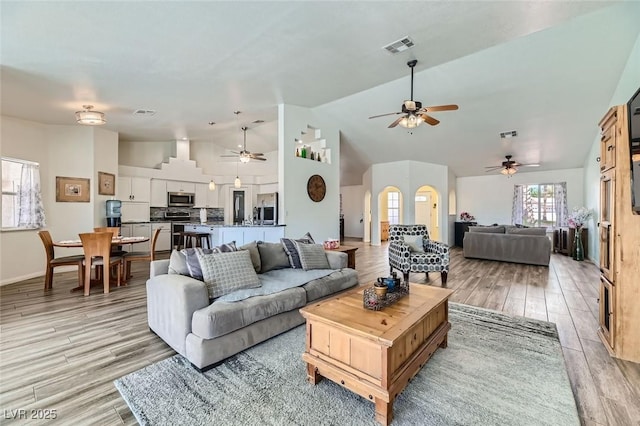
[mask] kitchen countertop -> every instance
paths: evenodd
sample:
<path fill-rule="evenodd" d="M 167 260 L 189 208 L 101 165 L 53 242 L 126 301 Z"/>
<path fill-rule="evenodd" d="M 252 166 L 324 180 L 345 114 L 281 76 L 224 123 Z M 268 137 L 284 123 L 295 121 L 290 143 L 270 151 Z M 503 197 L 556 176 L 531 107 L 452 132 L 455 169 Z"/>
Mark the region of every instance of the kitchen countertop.
<path fill-rule="evenodd" d="M 277 225 L 262 225 L 258 224 L 246 225 L 226 225 L 219 222 L 207 222 L 203 223 L 199 222 L 180 222 L 187 226 L 202 226 L 225 227 L 230 227 L 234 228 L 239 227 L 282 227 L 287 225 L 275 224 Z"/>

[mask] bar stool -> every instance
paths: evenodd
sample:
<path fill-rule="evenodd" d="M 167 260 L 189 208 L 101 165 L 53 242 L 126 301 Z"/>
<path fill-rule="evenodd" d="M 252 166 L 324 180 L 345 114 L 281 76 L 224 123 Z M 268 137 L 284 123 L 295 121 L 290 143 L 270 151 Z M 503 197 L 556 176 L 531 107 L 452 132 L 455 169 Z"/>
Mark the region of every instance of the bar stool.
<path fill-rule="evenodd" d="M 183 232 L 179 232 L 179 243 L 176 249 L 179 250 L 183 248 L 193 248 L 198 247 L 211 249 L 211 245 L 210 234 L 206 233 L 190 232 L 185 231 Z"/>

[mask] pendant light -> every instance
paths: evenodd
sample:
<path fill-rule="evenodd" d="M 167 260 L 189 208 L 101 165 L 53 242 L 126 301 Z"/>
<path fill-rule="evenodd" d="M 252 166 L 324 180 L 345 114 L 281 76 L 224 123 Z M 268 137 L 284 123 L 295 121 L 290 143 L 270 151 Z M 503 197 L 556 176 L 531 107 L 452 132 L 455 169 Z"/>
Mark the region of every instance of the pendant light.
<path fill-rule="evenodd" d="M 214 191 L 216 188 L 215 182 L 212 179 L 209 183 L 209 189 L 210 191 Z"/>
<path fill-rule="evenodd" d="M 234 187 L 236 188 L 240 188 L 242 184 L 242 183 L 239 177 L 238 176 L 238 163 L 240 162 L 236 162 L 236 177 L 234 181 Z"/>

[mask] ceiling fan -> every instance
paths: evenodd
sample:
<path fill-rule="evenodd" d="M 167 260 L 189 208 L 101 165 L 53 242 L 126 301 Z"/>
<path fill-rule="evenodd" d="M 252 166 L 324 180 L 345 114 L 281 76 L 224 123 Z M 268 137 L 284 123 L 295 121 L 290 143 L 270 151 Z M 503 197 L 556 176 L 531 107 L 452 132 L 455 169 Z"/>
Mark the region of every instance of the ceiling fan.
<path fill-rule="evenodd" d="M 265 155 L 262 153 L 252 153 L 246 149 L 246 132 L 248 129 L 248 127 L 244 126 L 241 128 L 244 134 L 243 139 L 243 148 L 240 152 L 234 151 L 230 151 L 235 155 L 231 155 L 227 154 L 220 157 L 238 157 L 241 163 L 247 163 L 253 160 L 266 161 L 266 158 L 262 157 Z"/>
<path fill-rule="evenodd" d="M 406 128 L 414 128 L 420 125 L 423 121 L 433 126 L 437 125 L 440 121 L 427 114 L 433 112 L 442 111 L 457 110 L 459 105 L 444 105 L 423 107 L 421 102 L 413 100 L 413 92 L 414 68 L 418 61 L 414 59 L 406 63 L 411 69 L 411 96 L 410 100 L 405 100 L 403 104 L 400 112 L 395 112 L 368 117 L 371 119 L 391 115 L 404 114 L 389 125 L 388 128 L 393 128 L 399 125 Z"/>
<path fill-rule="evenodd" d="M 486 166 L 486 172 L 496 171 L 500 169 L 500 173 L 504 175 L 511 176 L 517 172 L 517 167 L 539 167 L 540 165 L 536 163 L 528 164 L 522 164 L 512 160 L 512 155 L 505 155 L 506 161 L 503 161 L 501 165 L 497 166 Z"/>

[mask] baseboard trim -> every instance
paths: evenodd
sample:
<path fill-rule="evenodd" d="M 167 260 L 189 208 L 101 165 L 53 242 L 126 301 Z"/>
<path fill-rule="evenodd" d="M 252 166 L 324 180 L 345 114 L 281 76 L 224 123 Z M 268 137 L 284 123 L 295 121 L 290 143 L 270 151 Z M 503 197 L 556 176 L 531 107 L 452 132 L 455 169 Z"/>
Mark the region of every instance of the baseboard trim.
<path fill-rule="evenodd" d="M 19 276 L 7 278 L 1 281 L 0 282 L 0 287 L 11 284 L 17 282 L 34 278 L 39 277 L 45 277 L 45 271 L 43 270 Z M 77 266 L 61 266 L 55 268 L 54 276 L 58 273 L 73 271 L 77 271 Z"/>

